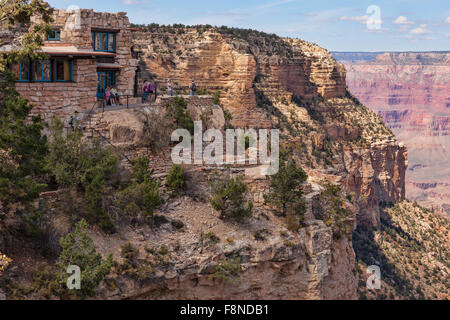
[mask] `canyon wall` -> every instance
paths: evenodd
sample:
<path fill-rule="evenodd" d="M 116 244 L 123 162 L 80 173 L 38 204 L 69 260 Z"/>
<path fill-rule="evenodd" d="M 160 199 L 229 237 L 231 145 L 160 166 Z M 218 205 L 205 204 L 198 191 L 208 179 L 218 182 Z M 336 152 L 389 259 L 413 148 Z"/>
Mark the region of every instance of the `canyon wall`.
<path fill-rule="evenodd" d="M 386 124 L 396 135 L 399 140 L 404 141 L 408 148 L 409 161 L 410 165 L 407 174 L 407 197 L 413 200 L 418 200 L 427 206 L 450 215 L 450 165 L 449 156 L 450 140 L 450 54 L 445 52 L 419 53 L 381 53 L 374 55 L 350 53 L 334 53 L 347 68 L 347 81 L 350 91 L 363 103 L 382 116 Z"/>
<path fill-rule="evenodd" d="M 232 122 L 236 127 L 275 128 L 280 126 L 280 120 L 292 118 L 293 113 L 302 114 L 297 117 L 305 127 L 316 126 L 317 134 L 294 134 L 293 143 L 307 145 L 308 152 L 319 146 L 323 147 L 323 141 L 348 141 L 358 139 L 362 130 L 366 130 L 364 147 L 352 146 L 339 157 L 337 175 L 344 178 L 346 190 L 364 198 L 358 222 L 378 226 L 383 205 L 396 202 L 405 198 L 404 177 L 407 163 L 405 147 L 398 145 L 390 132 L 386 132 L 378 117 L 369 113 L 359 114 L 365 108 L 346 98 L 346 70 L 328 51 L 314 44 L 298 39 L 285 39 L 251 30 L 201 27 L 143 27 L 134 29 L 133 36 L 134 51 L 140 55 L 140 79 L 153 76 L 164 92 L 167 79 L 171 79 L 175 84 L 175 91 L 179 93 L 186 92 L 191 80 L 195 80 L 198 88 L 212 93 L 219 90 L 221 103 L 233 116 Z M 356 129 L 354 122 L 357 117 L 361 117 Z M 341 121 L 336 119 L 336 113 L 342 113 Z M 315 114 L 320 114 L 320 120 L 313 119 Z M 371 128 L 360 128 L 366 122 Z M 304 167 L 310 167 L 307 160 Z"/>
<path fill-rule="evenodd" d="M 404 177 L 407 164 L 406 149 L 397 142 L 378 116 L 355 101 L 346 90 L 344 67 L 335 61 L 329 52 L 311 43 L 245 30 L 158 27 L 151 30 L 136 29 L 133 33 L 133 49 L 139 56 L 139 80 L 152 78 L 159 83 L 160 95 L 154 108 L 164 109 L 165 83 L 169 78 L 174 81 L 176 94 L 185 94 L 191 80 L 195 80 L 199 89 L 197 93 L 210 94 L 220 91 L 220 106 L 232 115 L 232 124 L 236 127 L 279 128 L 283 137 L 282 145 L 290 148 L 292 157 L 297 160 L 309 175 L 305 190 L 308 208 L 303 227 L 293 232 L 286 230 L 284 220 L 263 204 L 261 196 L 267 188 L 267 180 L 257 181 L 247 177 L 246 181 L 255 199 L 255 216 L 244 227 L 222 221 L 208 204 L 185 197 L 175 202 L 170 202 L 157 213 L 183 222 L 183 232 L 174 233 L 173 227 L 167 226 L 162 233 L 144 229 L 126 231 L 117 238 L 105 238 L 95 233 L 91 234 L 98 246 L 118 256 L 124 238 L 141 248 L 153 246 L 152 252 L 158 252 L 159 247 L 170 248 L 170 260 L 161 256 L 153 276 L 136 282 L 120 276 L 115 280 L 118 288 L 114 293 L 104 291 L 103 296 L 112 299 L 120 298 L 247 299 L 355 299 L 357 283 L 354 267 L 355 261 L 351 235 L 356 223 L 378 228 L 384 206 L 405 198 Z M 348 196 L 343 202 L 350 213 L 350 219 L 340 222 L 339 233 L 335 224 L 319 220 L 327 209 L 316 203 L 327 181 L 339 184 Z M 130 132 L 138 121 L 123 121 L 137 116 L 132 109 L 95 115 L 92 121 L 101 123 L 104 131 L 109 132 L 112 143 L 121 146 L 123 140 L 114 141 L 114 129 Z M 237 258 L 242 268 L 238 282 L 231 284 L 213 278 L 218 265 L 229 263 Z M 188 167 L 197 187 L 207 189 L 208 178 L 197 176 L 208 174 L 208 168 Z M 213 246 L 207 245 L 197 235 L 213 234 L 227 241 Z M 255 232 L 266 231 L 265 240 L 256 240 Z M 232 172 L 242 172 L 242 168 L 231 167 Z M 168 172 L 159 172 L 157 177 L 164 177 Z"/>
<path fill-rule="evenodd" d="M 316 97 L 320 94 L 326 98 L 345 95 L 345 69 L 335 62 L 327 51 L 319 47 L 300 40 L 282 40 L 277 37 L 267 37 L 263 34 L 241 34 L 237 36 L 221 29 L 210 29 L 200 32 L 193 28 L 180 29 L 171 31 L 159 28 L 151 32 L 140 30 L 133 32 L 134 51 L 141 53 L 140 65 L 142 70 L 141 78 L 147 77 L 149 73 L 155 74 L 164 87 L 166 79 L 172 79 L 176 85 L 176 90 L 186 90 L 192 79 L 196 81 L 197 87 L 212 91 L 220 90 L 222 102 L 234 114 L 234 124 L 240 126 L 269 127 L 270 123 L 265 112 L 259 108 L 263 103 L 263 96 L 279 97 L 296 95 L 309 99 Z"/>

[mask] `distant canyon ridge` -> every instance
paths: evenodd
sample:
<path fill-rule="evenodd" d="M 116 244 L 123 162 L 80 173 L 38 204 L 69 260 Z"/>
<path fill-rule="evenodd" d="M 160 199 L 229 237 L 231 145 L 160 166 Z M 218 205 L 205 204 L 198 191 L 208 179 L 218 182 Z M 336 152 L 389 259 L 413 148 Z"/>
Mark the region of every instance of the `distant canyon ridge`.
<path fill-rule="evenodd" d="M 379 52 L 375 53 L 353 52 L 333 52 L 334 57 L 340 62 L 344 64 L 347 70 L 347 84 L 351 92 L 364 104 L 379 114 L 384 120 L 387 126 L 395 133 L 399 140 L 406 143 L 408 150 L 409 167 L 406 178 L 406 192 L 409 199 L 418 201 L 443 213 L 450 217 L 450 52 Z"/>

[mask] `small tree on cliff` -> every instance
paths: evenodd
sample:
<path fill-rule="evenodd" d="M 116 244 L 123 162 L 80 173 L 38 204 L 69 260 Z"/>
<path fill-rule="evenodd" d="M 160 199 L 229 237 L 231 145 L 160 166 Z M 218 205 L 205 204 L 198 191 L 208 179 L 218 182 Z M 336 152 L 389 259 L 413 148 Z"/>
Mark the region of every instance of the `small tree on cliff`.
<path fill-rule="evenodd" d="M 62 251 L 58 259 L 57 265 L 60 270 L 60 279 L 63 285 L 65 285 L 70 274 L 67 273 L 67 268 L 72 265 L 78 266 L 81 270 L 81 289 L 74 292 L 81 298 L 88 296 L 95 296 L 97 287 L 100 283 L 110 272 L 113 262 L 113 258 L 111 254 L 104 261 L 101 255 L 97 252 L 92 239 L 87 235 L 87 225 L 86 221 L 82 220 L 75 226 L 74 232 L 70 233 L 65 237 L 60 240 Z"/>
<path fill-rule="evenodd" d="M 0 80 L 0 153 L 5 154 L 0 159 L 0 204 L 5 207 L 7 212 L 12 213 L 23 210 L 25 205 L 38 196 L 44 185 L 38 183 L 38 177 L 44 173 L 45 161 L 45 156 L 47 152 L 47 141 L 46 137 L 41 135 L 41 131 L 44 126 L 42 119 L 38 116 L 33 116 L 30 121 L 26 121 L 30 112 L 32 107 L 15 89 L 15 84 L 11 74 L 3 73 Z"/>
<path fill-rule="evenodd" d="M 187 107 L 187 103 L 183 97 L 176 97 L 167 104 L 167 115 L 173 118 L 175 129 L 187 129 L 193 136 L 194 132 L 194 123 L 192 118 Z"/>
<path fill-rule="evenodd" d="M 221 219 L 230 218 L 239 222 L 244 221 L 252 216 L 253 204 L 251 201 L 247 201 L 248 195 L 248 186 L 244 183 L 242 175 L 234 178 L 230 176 L 221 177 L 217 175 L 213 179 L 211 185 L 212 196 L 209 201 L 215 210 L 220 211 L 221 215 L 220 216 Z"/>
<path fill-rule="evenodd" d="M 295 161 L 292 160 L 286 161 L 281 160 L 279 170 L 277 174 L 270 176 L 270 192 L 264 196 L 265 203 L 272 205 L 277 208 L 281 208 L 281 212 L 283 216 L 287 216 L 288 225 L 296 230 L 302 221 L 306 208 L 303 193 L 302 183 L 307 180 L 307 175 L 304 170 L 296 165 Z"/>

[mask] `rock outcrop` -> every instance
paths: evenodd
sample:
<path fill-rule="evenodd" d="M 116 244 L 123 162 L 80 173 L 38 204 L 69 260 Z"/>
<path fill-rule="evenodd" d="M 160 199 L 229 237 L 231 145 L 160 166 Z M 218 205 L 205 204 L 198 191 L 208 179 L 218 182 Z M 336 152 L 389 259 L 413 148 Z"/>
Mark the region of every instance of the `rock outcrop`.
<path fill-rule="evenodd" d="M 124 232 L 124 237 L 140 250 L 141 263 L 156 260 L 152 273 L 137 282 L 134 275 L 114 277 L 114 281 L 118 289 L 114 291 L 102 291 L 104 297 L 110 299 L 264 299 L 272 300 L 285 299 L 289 300 L 306 299 L 310 300 L 325 299 L 356 299 L 356 282 L 354 273 L 355 257 L 351 242 L 351 232 L 353 228 L 353 219 L 346 222 L 349 227 L 347 232 L 338 237 L 333 236 L 333 230 L 322 222 L 313 218 L 306 222 L 306 227 L 297 232 L 291 232 L 283 227 L 284 223 L 280 217 L 272 217 L 268 220 L 259 215 L 243 226 L 239 227 L 220 220 L 207 205 L 184 198 L 175 206 L 169 204 L 166 215 L 172 219 L 180 219 L 184 224 L 183 229 L 176 233 L 170 232 L 170 225 L 165 225 L 161 231 L 155 231 L 145 227 L 140 230 Z M 106 244 L 106 239 L 94 233 L 93 236 L 99 246 L 105 251 L 116 252 L 115 256 L 120 256 L 120 245 L 125 244 L 124 239 L 109 238 Z M 230 266 L 226 263 L 234 263 L 241 270 L 232 275 L 218 276 L 217 265 Z M 199 241 L 198 234 L 212 234 L 219 237 L 218 243 L 208 242 L 207 238 Z M 255 233 L 261 230 L 267 232 L 263 239 L 255 240 Z M 161 248 L 166 248 L 164 255 L 160 254 Z"/>

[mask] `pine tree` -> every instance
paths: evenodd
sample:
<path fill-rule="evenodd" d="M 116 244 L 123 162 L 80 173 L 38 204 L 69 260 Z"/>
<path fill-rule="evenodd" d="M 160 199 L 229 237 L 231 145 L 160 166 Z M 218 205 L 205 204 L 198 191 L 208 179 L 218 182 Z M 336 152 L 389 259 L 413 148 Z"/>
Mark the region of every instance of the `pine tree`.
<path fill-rule="evenodd" d="M 288 224 L 297 225 L 302 222 L 304 213 L 306 212 L 305 201 L 303 195 L 302 183 L 307 180 L 307 175 L 303 169 L 297 166 L 293 160 L 286 161 L 280 161 L 280 166 L 277 174 L 270 176 L 270 192 L 264 196 L 265 203 L 270 204 L 278 208 L 280 208 L 283 216 L 288 216 Z"/>
<path fill-rule="evenodd" d="M 42 57 L 39 49 L 43 42 L 45 34 L 49 32 L 49 24 L 52 20 L 52 10 L 47 3 L 41 0 L 9 0 L 0 2 L 0 27 L 5 30 L 16 30 L 18 26 L 26 27 L 30 25 L 31 16 L 37 18 L 36 22 L 27 32 L 23 32 L 20 37 L 1 37 L 0 46 L 13 45 L 17 48 L 6 54 L 0 55 L 0 208 L 7 213 L 23 212 L 23 210 L 33 199 L 37 198 L 43 186 L 37 178 L 44 173 L 45 161 L 45 155 L 47 151 L 47 142 L 45 137 L 40 134 L 44 126 L 42 119 L 38 116 L 29 118 L 32 105 L 15 90 L 15 77 L 8 68 L 9 65 L 31 59 Z"/>
<path fill-rule="evenodd" d="M 32 107 L 15 89 L 13 80 L 11 76 L 6 76 L 0 83 L 0 152 L 5 156 L 0 158 L 0 203 L 7 208 L 7 211 L 18 211 L 33 199 L 37 198 L 44 185 L 37 182 L 39 177 L 45 172 L 45 159 L 48 149 L 46 137 L 41 135 L 41 131 L 44 126 L 42 119 L 38 116 L 33 116 L 30 122 L 26 120 Z"/>
<path fill-rule="evenodd" d="M 57 265 L 60 270 L 60 278 L 62 285 L 66 284 L 67 280 L 70 275 L 67 272 L 67 268 L 72 265 L 80 267 L 81 273 L 81 289 L 75 292 L 80 298 L 84 298 L 88 296 L 92 297 L 96 295 L 96 289 L 101 282 L 110 272 L 113 262 L 113 258 L 111 254 L 104 261 L 101 255 L 97 252 L 92 239 L 87 235 L 87 222 L 82 220 L 76 224 L 74 232 L 70 233 L 60 240 L 62 251 L 58 259 Z"/>

